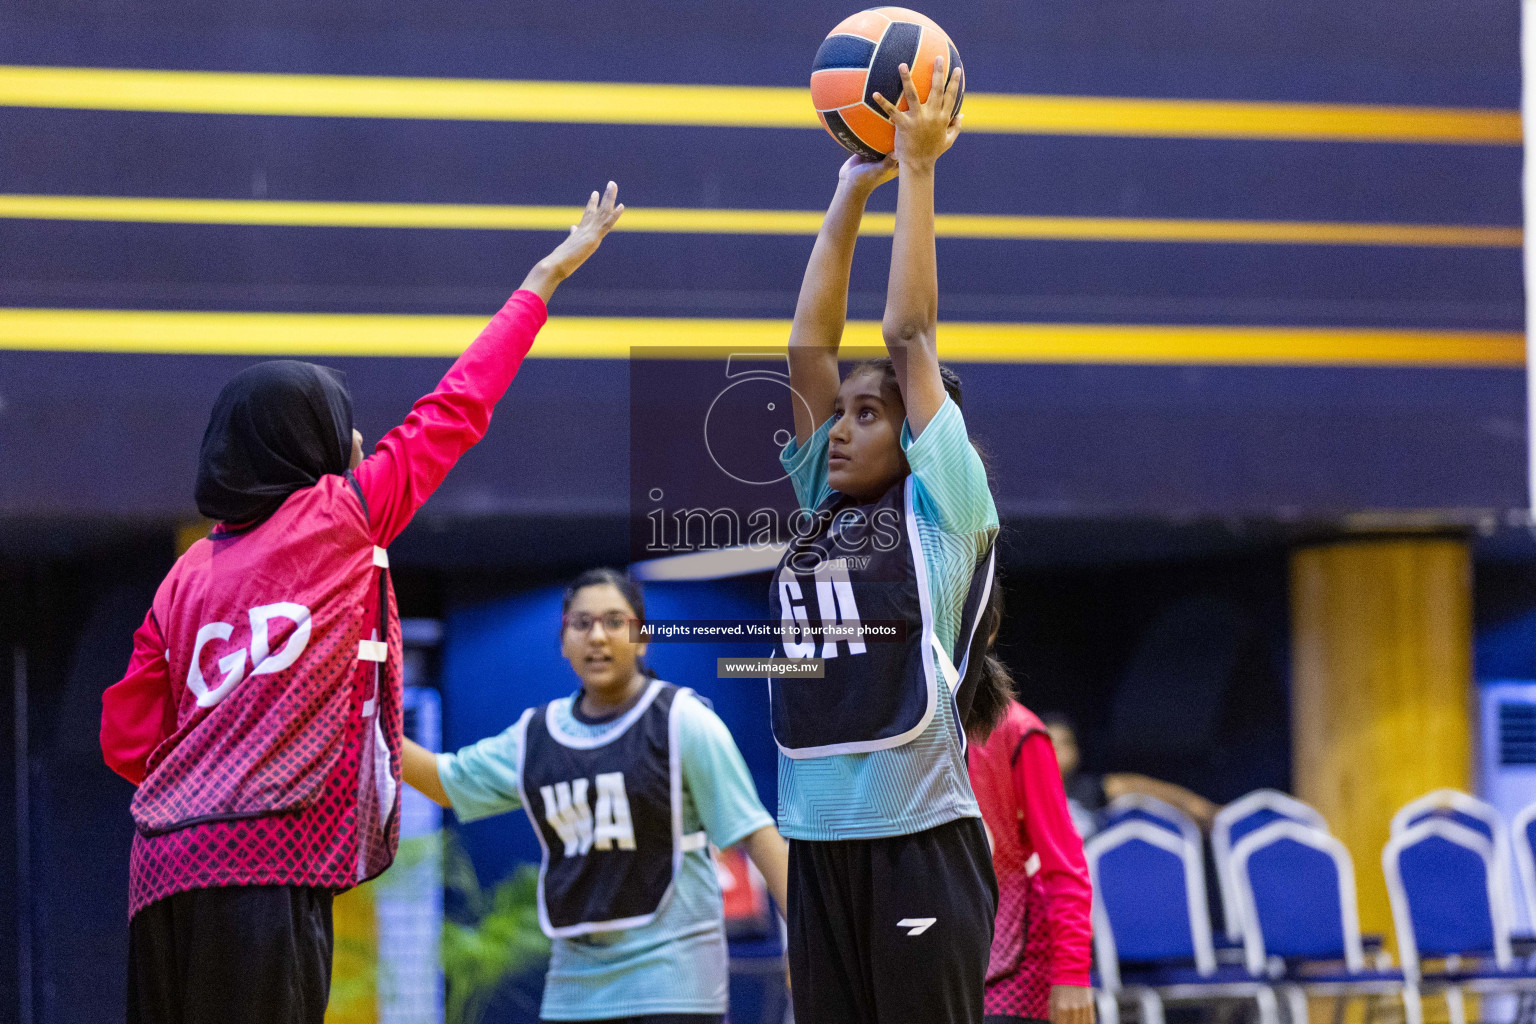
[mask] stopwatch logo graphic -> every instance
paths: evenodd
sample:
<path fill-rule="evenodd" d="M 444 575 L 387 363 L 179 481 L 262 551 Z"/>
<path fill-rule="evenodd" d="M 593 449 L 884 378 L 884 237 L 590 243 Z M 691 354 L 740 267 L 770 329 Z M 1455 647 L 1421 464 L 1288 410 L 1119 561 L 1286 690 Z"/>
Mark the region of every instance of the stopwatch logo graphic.
<path fill-rule="evenodd" d="M 781 353 L 773 355 L 744 353 L 728 356 L 726 374 L 729 383 L 715 396 L 704 417 L 704 436 L 706 447 L 714 464 L 727 476 L 741 483 L 760 486 L 774 484 L 788 477 L 779 461 L 779 453 L 793 436 L 793 403 L 799 403 L 809 416 L 809 405 L 789 384 L 787 356 Z"/>

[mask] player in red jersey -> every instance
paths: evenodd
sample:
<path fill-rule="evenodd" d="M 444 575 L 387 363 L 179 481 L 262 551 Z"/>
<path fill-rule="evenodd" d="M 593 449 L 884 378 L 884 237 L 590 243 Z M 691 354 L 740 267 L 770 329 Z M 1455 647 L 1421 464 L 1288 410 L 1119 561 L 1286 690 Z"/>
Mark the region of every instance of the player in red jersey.
<path fill-rule="evenodd" d="M 984 995 L 987 1024 L 1048 1020 L 1053 1024 L 1094 1024 L 1094 1006 L 1090 987 L 1091 945 L 1091 888 L 1081 840 L 1072 822 L 1056 758 L 1046 726 L 1031 712 L 1013 701 L 1004 719 L 984 742 L 973 742 L 969 754 L 968 773 L 988 830 L 1000 895 Z"/>
<path fill-rule="evenodd" d="M 196 489 L 198 507 L 219 525 L 177 560 L 136 634 L 129 670 L 103 697 L 102 746 L 107 764 L 139 787 L 132 806 L 136 829 L 130 864 L 128 1022 L 322 1024 L 328 998 L 332 945 L 331 897 L 385 870 L 395 855 L 401 770 L 401 641 L 385 547 L 401 532 L 463 453 L 485 434 L 491 415 L 547 317 L 546 303 L 559 283 L 591 256 L 623 211 L 611 181 L 601 198 L 595 191 L 570 236 L 539 264 L 428 396 L 364 458 L 343 378 L 331 369 L 291 360 L 257 363 L 230 380 L 217 399 L 203 440 Z"/>

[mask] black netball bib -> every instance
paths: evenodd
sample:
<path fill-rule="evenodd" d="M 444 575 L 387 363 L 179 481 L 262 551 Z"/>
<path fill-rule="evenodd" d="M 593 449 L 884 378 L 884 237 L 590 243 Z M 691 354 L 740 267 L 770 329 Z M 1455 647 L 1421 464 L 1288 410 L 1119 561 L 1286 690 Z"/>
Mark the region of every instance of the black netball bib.
<path fill-rule="evenodd" d="M 519 788 L 522 801 L 544 851 L 537 892 L 541 929 L 552 938 L 636 927 L 649 923 L 665 904 L 685 850 L 704 847 L 704 834 L 682 835 L 682 775 L 674 707 L 679 688 L 655 679 L 634 707 L 608 731 L 596 738 L 574 736 L 560 728 L 548 705 L 526 711 L 520 722 Z"/>
<path fill-rule="evenodd" d="M 772 678 L 770 684 L 772 727 L 781 752 L 796 759 L 888 749 L 911 741 L 928 726 L 940 698 L 955 701 L 957 725 L 971 695 L 958 692 L 968 664 L 976 626 L 991 586 L 993 553 L 990 547 L 974 570 L 954 651 L 945 650 L 935 634 L 929 574 L 920 543 L 913 506 L 913 479 L 910 474 L 874 503 L 862 504 L 836 491 L 803 523 L 781 561 L 771 588 L 771 614 L 782 626 L 776 658 L 823 658 L 823 679 Z M 845 637 L 856 623 L 905 623 L 905 637 L 897 642 Z M 826 633 L 828 626 L 843 627 L 839 633 Z"/>

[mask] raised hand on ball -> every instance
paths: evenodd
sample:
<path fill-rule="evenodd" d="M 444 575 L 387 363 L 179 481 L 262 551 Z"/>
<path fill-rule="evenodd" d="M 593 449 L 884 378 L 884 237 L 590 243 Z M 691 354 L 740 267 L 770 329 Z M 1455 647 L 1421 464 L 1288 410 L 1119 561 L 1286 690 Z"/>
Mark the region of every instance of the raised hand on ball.
<path fill-rule="evenodd" d="M 855 154 L 847 159 L 839 170 L 839 183 L 866 194 L 870 193 L 880 185 L 892 179 L 897 175 L 898 165 L 894 157 L 888 155 L 882 159 L 874 159 Z"/>
<path fill-rule="evenodd" d="M 892 154 L 900 165 L 914 168 L 929 167 L 953 144 L 960 130 L 963 114 L 957 114 L 964 69 L 959 68 L 945 80 L 946 56 L 935 57 L 932 81 L 927 100 L 920 100 L 908 66 L 904 63 L 898 66 L 906 107 L 903 111 L 877 91 L 873 97 L 895 127 L 895 147 Z"/>
<path fill-rule="evenodd" d="M 617 184 L 609 180 L 604 193 L 592 192 L 579 223 L 571 226 L 568 237 L 531 270 L 522 287 L 537 293 L 547 302 L 556 287 L 587 260 L 595 252 L 606 235 L 613 227 L 625 209 L 623 204 L 617 202 Z"/>

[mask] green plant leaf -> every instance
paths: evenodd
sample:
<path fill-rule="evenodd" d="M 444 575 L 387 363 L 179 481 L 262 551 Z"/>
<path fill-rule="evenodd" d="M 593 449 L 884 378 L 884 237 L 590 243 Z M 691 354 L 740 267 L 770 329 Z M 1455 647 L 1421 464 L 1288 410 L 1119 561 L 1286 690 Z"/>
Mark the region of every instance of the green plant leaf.
<path fill-rule="evenodd" d="M 470 858 L 451 831 L 444 842 L 444 884 L 447 889 L 458 894 L 469 920 L 444 920 L 441 953 L 446 989 L 445 1024 L 479 1024 L 490 1002 L 507 980 L 528 970 L 548 955 L 549 943 L 539 927 L 537 912 L 537 869 L 525 863 L 496 885 L 488 897 L 481 889 Z"/>

